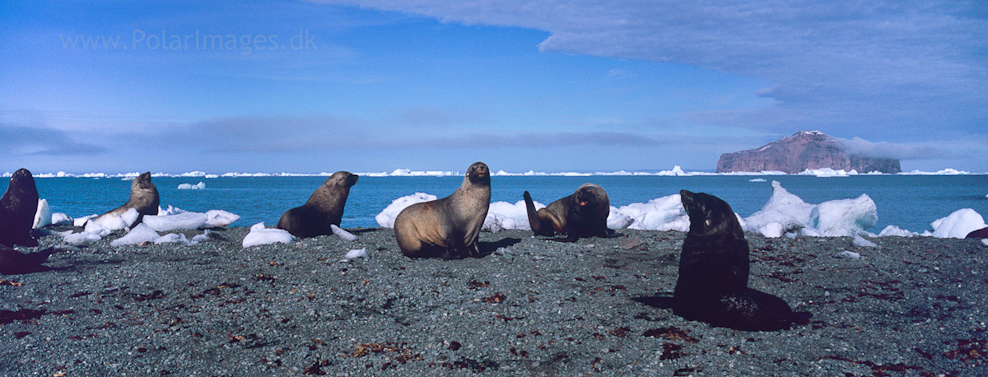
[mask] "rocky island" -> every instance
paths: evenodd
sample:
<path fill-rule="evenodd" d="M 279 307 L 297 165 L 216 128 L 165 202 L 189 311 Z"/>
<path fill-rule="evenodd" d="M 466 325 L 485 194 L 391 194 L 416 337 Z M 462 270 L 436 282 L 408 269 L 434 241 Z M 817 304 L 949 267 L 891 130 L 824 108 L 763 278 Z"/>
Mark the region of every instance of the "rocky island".
<path fill-rule="evenodd" d="M 850 171 L 854 170 L 860 173 L 878 172 L 888 174 L 901 173 L 900 160 L 891 158 L 876 158 L 850 154 L 840 141 L 818 131 L 802 131 L 793 135 L 754 149 L 722 154 L 717 164 L 716 173 L 743 172 L 781 171 L 790 174 L 795 174 L 808 170 L 830 168 L 836 170 Z"/>

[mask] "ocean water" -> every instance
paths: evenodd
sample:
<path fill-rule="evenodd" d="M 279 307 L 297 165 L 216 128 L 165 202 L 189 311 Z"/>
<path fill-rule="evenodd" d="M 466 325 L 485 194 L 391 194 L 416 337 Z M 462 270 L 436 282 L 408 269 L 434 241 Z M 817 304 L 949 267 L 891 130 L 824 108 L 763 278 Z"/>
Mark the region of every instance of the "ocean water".
<path fill-rule="evenodd" d="M 972 208 L 988 219 L 988 175 L 927 176 L 923 175 L 863 175 L 832 178 L 794 175 L 772 176 L 498 176 L 492 178 L 492 201 L 516 202 L 522 200 L 522 193 L 528 189 L 535 200 L 545 204 L 572 193 L 582 183 L 593 182 L 605 188 L 614 207 L 645 201 L 678 193 L 682 189 L 707 193 L 724 198 L 742 218 L 760 210 L 772 194 L 771 182 L 777 179 L 787 191 L 813 204 L 836 199 L 855 198 L 863 194 L 869 195 L 877 204 L 879 220 L 876 226 L 867 230 L 876 233 L 889 224 L 915 232 L 931 230 L 929 223 L 962 208 Z M 260 221 L 274 227 L 283 211 L 303 204 L 326 177 L 312 176 L 290 177 L 271 176 L 267 177 L 155 177 L 152 181 L 159 190 L 162 207 L 172 206 L 190 211 L 203 212 L 213 209 L 225 210 L 242 216 L 233 226 L 249 226 Z M 462 181 L 462 177 L 380 177 L 362 176 L 351 190 L 341 226 L 347 228 L 379 226 L 373 218 L 396 198 L 418 192 L 444 197 L 454 191 Z M 35 178 L 41 198 L 47 199 L 53 212 L 62 212 L 74 217 L 105 212 L 126 202 L 129 196 L 130 181 L 117 178 L 68 178 Z M 178 190 L 180 183 L 195 184 L 201 181 L 207 186 L 204 190 Z M 9 180 L 0 181 L 0 192 L 5 191 Z"/>

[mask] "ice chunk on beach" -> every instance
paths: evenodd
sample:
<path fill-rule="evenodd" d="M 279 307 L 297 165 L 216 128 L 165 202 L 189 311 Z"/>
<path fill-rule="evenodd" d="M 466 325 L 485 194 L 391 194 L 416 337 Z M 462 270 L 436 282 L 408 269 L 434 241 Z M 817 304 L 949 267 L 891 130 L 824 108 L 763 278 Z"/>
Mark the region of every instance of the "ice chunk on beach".
<path fill-rule="evenodd" d="M 610 229 L 619 230 L 627 228 L 635 222 L 635 219 L 627 214 L 619 213 L 617 207 L 611 206 L 609 210 L 609 215 L 607 219 L 607 227 Z"/>
<path fill-rule="evenodd" d="M 773 193 L 761 210 L 744 219 L 745 223 L 745 230 L 761 233 L 766 237 L 778 237 L 787 230 L 805 228 L 810 220 L 811 213 L 815 206 L 807 203 L 797 196 L 784 189 L 778 181 L 772 181 Z M 784 229 L 782 233 L 777 230 L 779 225 Z"/>
<path fill-rule="evenodd" d="M 86 232 L 94 232 L 104 236 L 108 235 L 111 232 L 131 227 L 140 215 L 137 210 L 130 207 L 127 211 L 120 215 L 110 213 L 94 218 L 89 219 L 85 224 L 85 228 Z"/>
<path fill-rule="evenodd" d="M 496 232 L 506 229 L 515 229 L 530 230 L 531 228 L 527 216 L 527 210 L 524 200 L 513 203 L 502 201 L 491 203 L 483 225 L 482 230 Z M 534 202 L 536 210 L 546 206 L 538 202 Z"/>
<path fill-rule="evenodd" d="M 177 189 L 182 190 L 202 190 L 206 188 L 206 186 L 204 182 L 200 181 L 199 183 L 194 185 L 187 183 L 185 183 L 178 185 Z"/>
<path fill-rule="evenodd" d="M 401 211 L 407 207 L 417 203 L 430 201 L 438 199 L 436 196 L 424 193 L 417 193 L 410 195 L 401 197 L 396 199 L 374 218 L 380 226 L 386 228 L 393 228 L 395 219 Z"/>
<path fill-rule="evenodd" d="M 75 218 L 72 222 L 73 226 L 78 227 L 84 227 L 90 219 L 94 219 L 99 215 L 93 214 L 91 215 L 85 216 L 77 218 Z"/>
<path fill-rule="evenodd" d="M 210 210 L 205 213 L 206 217 L 206 221 L 205 225 L 208 227 L 225 227 L 229 225 L 238 220 L 241 216 L 222 210 Z"/>
<path fill-rule="evenodd" d="M 168 205 L 166 209 L 165 207 L 164 209 L 159 206 L 159 208 L 157 216 L 161 216 L 174 215 L 183 213 L 188 212 L 184 210 L 179 208 Z"/>
<path fill-rule="evenodd" d="M 853 236 L 852 244 L 859 247 L 870 247 L 874 248 L 879 246 L 877 244 L 864 238 L 861 236 L 857 234 Z"/>
<path fill-rule="evenodd" d="M 895 236 L 898 237 L 909 237 L 918 236 L 919 233 L 906 230 L 898 227 L 894 225 L 888 225 L 880 232 L 878 236 L 881 237 Z"/>
<path fill-rule="evenodd" d="M 331 230 L 333 234 L 342 239 L 346 241 L 354 241 L 358 238 L 356 236 L 337 226 L 335 224 L 331 224 Z"/>
<path fill-rule="evenodd" d="M 196 229 L 205 225 L 207 220 L 206 214 L 194 212 L 184 212 L 179 214 L 159 216 L 145 216 L 143 222 L 156 231 L 161 232 L 166 232 L 183 229 Z"/>
<path fill-rule="evenodd" d="M 682 205 L 680 195 L 676 194 L 653 199 L 646 203 L 634 203 L 611 209 L 612 216 L 625 216 L 634 220 L 628 227 L 629 229 L 666 231 L 673 230 L 684 232 L 689 231 L 689 220 Z"/>
<path fill-rule="evenodd" d="M 867 194 L 863 194 L 855 199 L 832 200 L 817 205 L 811 212 L 809 226 L 817 230 L 825 237 L 836 237 L 851 236 L 859 233 L 868 228 L 875 226 L 878 220 L 877 207 L 873 200 Z"/>
<path fill-rule="evenodd" d="M 278 243 L 291 243 L 294 238 L 289 232 L 281 229 L 270 229 L 266 228 L 263 222 L 254 225 L 250 228 L 250 232 L 245 236 L 242 243 L 244 248 L 259 245 Z"/>
<path fill-rule="evenodd" d="M 59 213 L 53 213 L 51 221 L 52 225 L 66 225 L 73 224 L 73 219 L 65 213 L 57 212 Z"/>
<path fill-rule="evenodd" d="M 934 229 L 930 235 L 940 238 L 956 238 L 963 239 L 971 232 L 986 227 L 986 223 L 981 215 L 973 209 L 969 208 L 966 208 L 955 211 L 946 217 L 938 219 L 930 224 Z"/>
<path fill-rule="evenodd" d="M 145 242 L 150 242 L 157 239 L 161 236 L 147 225 L 142 223 L 136 226 L 125 235 L 115 240 L 111 241 L 110 246 L 117 246 L 139 244 Z"/>
<path fill-rule="evenodd" d="M 348 251 L 348 252 L 345 256 L 346 260 L 350 260 L 358 258 L 362 258 L 369 259 L 369 256 L 366 248 L 363 248 L 359 249 L 355 249 Z"/>
<path fill-rule="evenodd" d="M 189 240 L 185 234 L 170 233 L 153 240 L 154 244 L 173 243 L 180 243 L 189 246 L 197 244 L 198 242 L 194 236 L 193 240 Z"/>
<path fill-rule="evenodd" d="M 865 229 L 874 226 L 877 222 L 877 207 L 872 199 L 865 194 L 855 199 L 832 200 L 816 205 L 807 203 L 797 196 L 784 189 L 778 181 L 772 181 L 773 195 L 761 210 L 744 219 L 742 225 L 746 231 L 760 233 L 766 237 L 774 238 L 791 231 L 799 230 L 804 236 L 817 237 L 827 237 L 850 236 L 861 233 Z"/>
<path fill-rule="evenodd" d="M 767 238 L 778 238 L 785 234 L 786 228 L 782 223 L 773 221 L 758 228 L 757 231 Z"/>
<path fill-rule="evenodd" d="M 39 199 L 32 229 L 39 229 L 52 223 L 52 213 L 50 208 L 46 199 Z"/>

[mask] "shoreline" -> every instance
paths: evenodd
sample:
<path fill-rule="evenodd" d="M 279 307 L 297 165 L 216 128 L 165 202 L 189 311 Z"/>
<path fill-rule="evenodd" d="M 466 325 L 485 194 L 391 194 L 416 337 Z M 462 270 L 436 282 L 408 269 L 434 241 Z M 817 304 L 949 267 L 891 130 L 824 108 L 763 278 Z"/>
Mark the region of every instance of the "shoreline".
<path fill-rule="evenodd" d="M 605 375 L 809 375 L 974 376 L 988 374 L 988 329 L 985 323 L 988 294 L 988 249 L 978 240 L 886 237 L 875 239 L 878 248 L 854 246 L 852 238 L 767 238 L 749 234 L 752 287 L 783 298 L 796 310 L 814 313 L 809 325 L 773 332 L 743 332 L 683 320 L 667 308 L 645 305 L 671 295 L 677 275 L 679 253 L 685 233 L 626 230 L 614 239 L 584 239 L 572 244 L 552 242 L 517 229 L 481 234 L 481 248 L 494 252 L 484 257 L 449 261 L 408 259 L 399 252 L 391 229 L 370 228 L 347 229 L 359 238 L 349 243 L 332 235 L 244 249 L 239 244 L 249 228 L 236 227 L 213 232 L 222 237 L 191 246 L 175 244 L 109 247 L 113 235 L 86 247 L 55 253 L 46 264 L 54 270 L 38 273 L 0 276 L 0 308 L 6 317 L 0 326 L 0 370 L 6 375 L 271 375 L 417 375 L 449 373 L 497 376 L 598 374 Z M 341 262 L 348 250 L 366 248 L 370 258 Z M 37 250 L 61 243 L 61 237 L 46 236 Z M 837 257 L 844 250 L 861 254 L 859 259 Z"/>

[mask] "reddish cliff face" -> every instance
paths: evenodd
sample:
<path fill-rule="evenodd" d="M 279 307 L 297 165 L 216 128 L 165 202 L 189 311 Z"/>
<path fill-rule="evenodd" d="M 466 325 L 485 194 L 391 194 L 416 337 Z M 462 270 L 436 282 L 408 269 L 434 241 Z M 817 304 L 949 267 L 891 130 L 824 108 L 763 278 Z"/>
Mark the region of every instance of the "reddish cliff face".
<path fill-rule="evenodd" d="M 803 131 L 756 149 L 722 154 L 717 165 L 717 173 L 738 172 L 780 171 L 791 174 L 799 173 L 809 169 L 818 169 L 829 168 L 846 171 L 855 170 L 860 173 L 877 172 L 892 174 L 901 172 L 900 164 L 897 159 L 883 158 L 876 158 L 848 155 L 840 142 L 818 131 Z"/>

